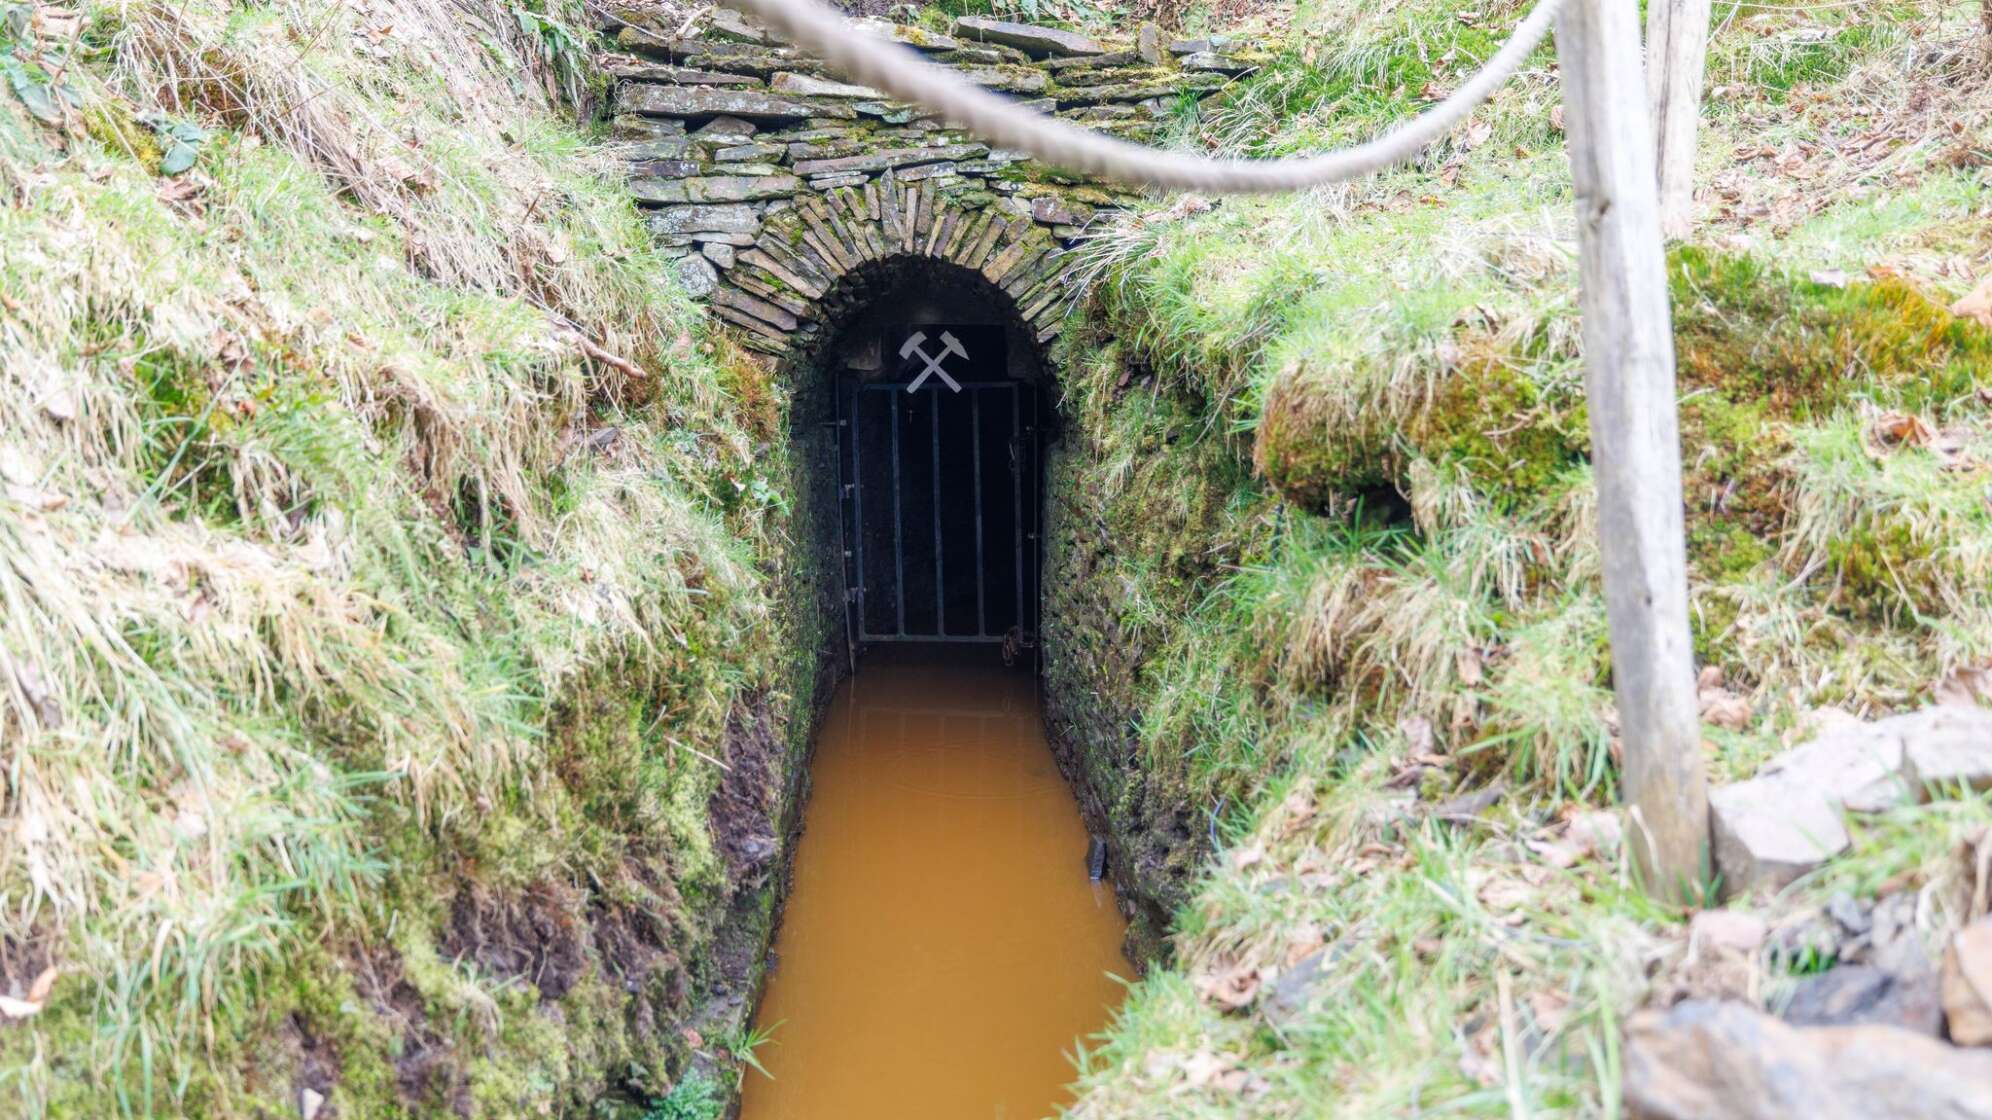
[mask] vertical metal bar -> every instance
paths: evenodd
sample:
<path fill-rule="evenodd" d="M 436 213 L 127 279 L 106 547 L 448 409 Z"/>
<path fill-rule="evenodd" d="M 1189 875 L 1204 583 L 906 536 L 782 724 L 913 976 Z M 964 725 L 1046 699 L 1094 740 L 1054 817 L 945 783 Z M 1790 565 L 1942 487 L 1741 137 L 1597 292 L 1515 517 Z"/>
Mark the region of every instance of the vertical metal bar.
<path fill-rule="evenodd" d="M 896 394 L 887 393 L 891 404 L 891 442 L 893 490 L 893 532 L 896 581 L 895 589 L 897 614 L 896 635 L 906 637 L 902 528 L 899 417 L 900 402 Z"/>
<path fill-rule="evenodd" d="M 844 480 L 845 444 L 854 428 L 844 415 L 844 391 L 841 383 L 833 386 L 833 451 L 835 456 L 833 476 L 837 491 L 836 505 L 838 561 L 843 592 L 842 611 L 844 621 L 848 670 L 855 673 L 855 634 L 863 626 L 861 613 L 856 628 L 852 624 L 851 611 L 854 598 L 851 592 L 851 556 L 845 532 L 846 503 L 844 499 Z M 854 469 L 851 492 L 855 500 L 856 489 Z M 857 575 L 861 585 L 862 575 L 861 568 Z M 856 454 L 856 445 L 852 442 L 852 454 Z"/>
<path fill-rule="evenodd" d="M 852 485 L 856 550 L 858 632 L 861 639 L 866 635 L 866 570 L 864 564 L 864 538 L 865 526 L 862 514 L 862 473 L 861 462 L 862 434 L 860 422 L 863 389 L 861 383 L 852 387 L 850 394 L 851 408 L 850 427 L 853 467 Z"/>
<path fill-rule="evenodd" d="M 935 556 L 935 578 L 936 636 L 945 636 L 945 585 L 941 509 L 941 494 L 939 460 L 940 425 L 940 390 L 937 385 L 930 394 L 931 408 L 931 473 L 932 515 Z"/>
<path fill-rule="evenodd" d="M 1014 383 L 1010 388 L 1013 422 L 1011 446 L 1011 470 L 1013 482 L 1012 508 L 1015 549 L 1015 581 L 1016 625 L 1021 639 L 1024 631 L 1025 614 L 1022 487 L 1023 451 L 1021 440 L 1021 395 Z"/>
<path fill-rule="evenodd" d="M 970 389 L 972 432 L 972 456 L 975 528 L 977 616 L 977 637 L 987 637 L 985 593 L 984 532 L 983 524 L 982 483 L 980 467 L 980 399 L 984 389 Z"/>

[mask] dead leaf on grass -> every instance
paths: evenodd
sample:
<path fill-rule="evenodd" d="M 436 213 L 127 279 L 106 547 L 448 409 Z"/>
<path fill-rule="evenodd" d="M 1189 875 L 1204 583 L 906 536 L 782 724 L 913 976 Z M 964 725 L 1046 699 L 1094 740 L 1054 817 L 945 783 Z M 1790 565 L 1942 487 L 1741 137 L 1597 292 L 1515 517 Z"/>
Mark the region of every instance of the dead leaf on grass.
<path fill-rule="evenodd" d="M 1936 438 L 1936 431 L 1928 422 L 1913 414 L 1892 411 L 1881 414 L 1870 426 L 1869 432 L 1872 440 L 1884 447 L 1910 446 L 1915 447 L 1926 446 Z"/>
<path fill-rule="evenodd" d="M 1972 290 L 1949 307 L 1950 313 L 1961 318 L 1968 318 L 1992 329 L 1992 274 L 1978 283 Z"/>
<path fill-rule="evenodd" d="M 1698 704 L 1701 718 L 1712 725 L 1734 731 L 1742 731 L 1750 722 L 1754 713 L 1751 705 L 1747 698 L 1716 685 L 1716 687 L 1703 687 L 1698 690 Z"/>
<path fill-rule="evenodd" d="M 1959 667 L 1940 680 L 1934 690 L 1936 702 L 1941 705 L 1973 707 L 1992 699 L 1992 661 L 1977 665 Z"/>
<path fill-rule="evenodd" d="M 1226 1011 L 1238 1010 L 1250 1004 L 1256 996 L 1262 980 L 1259 969 L 1254 966 L 1227 958 L 1222 958 L 1209 969 L 1197 975 L 1192 982 L 1200 995 L 1208 1002 Z"/>

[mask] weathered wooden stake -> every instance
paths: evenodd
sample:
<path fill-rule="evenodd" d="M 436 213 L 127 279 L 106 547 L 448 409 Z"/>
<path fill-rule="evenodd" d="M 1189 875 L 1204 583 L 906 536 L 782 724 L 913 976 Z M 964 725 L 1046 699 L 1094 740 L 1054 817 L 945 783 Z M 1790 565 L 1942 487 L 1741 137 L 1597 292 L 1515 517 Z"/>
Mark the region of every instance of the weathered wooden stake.
<path fill-rule="evenodd" d="M 1649 0 L 1646 42 L 1647 86 L 1656 138 L 1660 221 L 1664 237 L 1681 238 L 1691 233 L 1693 217 L 1692 198 L 1699 120 L 1711 14 L 1711 0 Z"/>
<path fill-rule="evenodd" d="M 1674 355 L 1649 116 L 1642 86 L 1636 0 L 1567 0 L 1557 19 L 1556 35 L 1576 202 L 1581 267 L 1580 300 L 1601 551 L 1623 754 L 1625 793 L 1634 810 L 1629 840 L 1649 891 L 1675 898 L 1698 882 L 1708 839 L 1707 803 L 1688 616 Z"/>

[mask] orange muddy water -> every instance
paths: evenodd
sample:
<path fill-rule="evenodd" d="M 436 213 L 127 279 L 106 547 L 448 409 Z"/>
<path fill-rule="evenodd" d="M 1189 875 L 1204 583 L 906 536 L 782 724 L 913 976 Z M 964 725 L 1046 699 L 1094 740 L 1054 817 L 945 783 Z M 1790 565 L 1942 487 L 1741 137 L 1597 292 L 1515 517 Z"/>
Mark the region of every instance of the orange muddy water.
<path fill-rule="evenodd" d="M 1102 1029 L 1124 992 L 1113 976 L 1132 974 L 1120 951 L 1124 927 L 1108 885 L 1088 883 L 1084 863 L 1089 838 L 1045 740 L 1033 676 L 1003 669 L 991 646 L 876 649 L 833 699 L 818 740 L 791 894 L 776 944 L 777 961 L 756 1022 L 774 1034 L 755 1054 L 774 1078 L 747 1071 L 742 1120 L 1037 1120 L 1068 1099 L 1075 1042 Z"/>

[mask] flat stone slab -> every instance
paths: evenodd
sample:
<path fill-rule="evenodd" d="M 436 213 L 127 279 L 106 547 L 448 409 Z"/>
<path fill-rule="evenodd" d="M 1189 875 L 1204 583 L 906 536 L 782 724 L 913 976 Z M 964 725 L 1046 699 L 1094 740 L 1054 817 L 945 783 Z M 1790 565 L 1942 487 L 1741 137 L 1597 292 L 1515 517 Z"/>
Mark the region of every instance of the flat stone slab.
<path fill-rule="evenodd" d="M 1883 723 L 1861 724 L 1831 730 L 1772 759 L 1759 771 L 1758 778 L 1774 776 L 1814 786 L 1848 811 L 1867 813 L 1880 812 L 1912 801 L 1911 788 L 1902 775 L 1904 752 L 1903 736 Z"/>
<path fill-rule="evenodd" d="M 725 232 L 758 233 L 762 217 L 752 205 L 743 204 L 669 206 L 646 215 L 646 221 L 654 231 L 668 233 L 692 233 Z"/>
<path fill-rule="evenodd" d="M 649 61 L 631 56 L 609 55 L 603 61 L 603 67 L 612 75 L 625 81 L 665 83 L 669 84 L 744 87 L 759 87 L 762 83 L 761 79 L 753 75 L 703 70 Z"/>
<path fill-rule="evenodd" d="M 963 47 L 961 41 L 951 36 L 881 19 L 861 19 L 853 21 L 855 26 L 872 35 L 903 45 L 926 51 L 953 51 Z"/>
<path fill-rule="evenodd" d="M 1723 879 L 1724 890 L 1730 894 L 1779 889 L 1851 846 L 1839 806 L 1814 785 L 1774 775 L 1718 788 L 1709 795 L 1714 862 Z"/>
<path fill-rule="evenodd" d="M 688 118 L 725 116 L 760 123 L 788 123 L 818 117 L 853 119 L 857 115 L 850 108 L 840 105 L 807 102 L 760 91 L 700 86 L 678 86 L 643 83 L 629 85 L 621 93 L 621 108 L 643 115 Z"/>
<path fill-rule="evenodd" d="M 618 158 L 634 163 L 643 161 L 680 159 L 685 156 L 690 142 L 681 136 L 644 141 L 635 141 L 612 146 L 609 151 Z"/>
<path fill-rule="evenodd" d="M 788 197 L 800 187 L 801 181 L 795 175 L 773 174 L 769 175 L 715 176 L 675 179 L 635 179 L 630 182 L 631 193 L 640 201 L 665 204 L 740 202 Z"/>
<path fill-rule="evenodd" d="M 867 87 L 791 72 L 776 73 L 769 87 L 775 92 L 801 96 L 859 99 L 879 99 L 888 96 L 881 91 Z"/>
<path fill-rule="evenodd" d="M 1903 773 L 1909 787 L 1925 800 L 1961 789 L 1977 792 L 1992 789 L 1992 710 L 1963 706 L 1943 705 L 1885 720 L 1876 725 L 1900 735 L 1904 752 Z"/>
<path fill-rule="evenodd" d="M 963 17 L 956 20 L 953 29 L 955 36 L 969 40 L 996 43 L 1017 48 L 1036 57 L 1094 55 L 1105 53 L 1105 48 L 1095 40 L 1079 34 L 1058 29 L 981 17 Z"/>
<path fill-rule="evenodd" d="M 1939 1036 L 1945 1021 L 1935 972 L 1929 971 L 1903 978 L 1875 966 L 1843 964 L 1799 981 L 1783 1014 L 1785 1021 L 1802 1026 L 1840 1026 L 1870 1024 L 1898 1027 L 1934 1038 Z"/>
<path fill-rule="evenodd" d="M 957 76 L 984 88 L 1002 92 L 1021 93 L 1040 93 L 1048 89 L 1049 79 L 1042 71 L 1034 69 L 1009 69 L 982 67 L 955 68 Z"/>
<path fill-rule="evenodd" d="M 827 175 L 851 172 L 871 172 L 930 163 L 954 161 L 984 155 L 989 151 L 987 145 L 977 143 L 891 150 L 838 158 L 796 161 L 791 167 L 799 175 Z"/>

